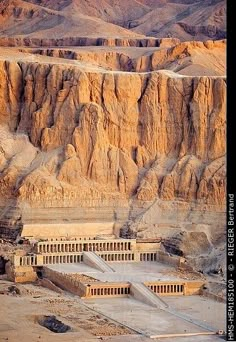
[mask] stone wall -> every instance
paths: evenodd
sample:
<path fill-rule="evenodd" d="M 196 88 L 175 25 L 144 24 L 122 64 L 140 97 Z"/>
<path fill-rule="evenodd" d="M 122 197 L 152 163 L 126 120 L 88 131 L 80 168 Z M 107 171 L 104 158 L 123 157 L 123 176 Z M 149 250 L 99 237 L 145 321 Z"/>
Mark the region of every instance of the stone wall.
<path fill-rule="evenodd" d="M 130 287 L 131 287 L 130 283 L 124 283 L 120 282 L 118 283 L 98 282 L 94 282 L 96 283 L 91 283 L 87 285 L 87 289 L 86 298 L 91 298 L 112 297 L 127 297 L 130 293 Z"/>
<path fill-rule="evenodd" d="M 197 295 L 202 294 L 202 289 L 204 285 L 204 281 L 157 281 L 155 282 L 145 282 L 144 284 L 149 288 L 155 293 L 159 295 L 167 296 L 176 295 Z"/>
<path fill-rule="evenodd" d="M 49 269 L 45 266 L 43 269 L 43 275 L 55 284 L 61 288 L 81 297 L 86 295 L 86 285 L 80 282 L 65 274 Z"/>
<path fill-rule="evenodd" d="M 37 280 L 37 276 L 36 272 L 34 268 L 30 266 L 13 266 L 9 261 L 6 265 L 6 272 L 9 280 L 14 281 L 12 282 L 22 283 L 29 282 L 33 282 Z"/>
<path fill-rule="evenodd" d="M 204 282 L 202 281 L 189 281 L 191 282 L 186 282 L 185 285 L 185 295 L 200 295 L 202 293 L 202 289 L 204 285 Z"/>
<path fill-rule="evenodd" d="M 49 289 L 53 291 L 61 294 L 62 292 L 63 294 L 63 290 L 61 289 L 48 279 L 44 278 L 43 279 L 39 279 L 38 285 L 39 283 L 39 285 Z"/>
<path fill-rule="evenodd" d="M 22 237 L 46 238 L 66 237 L 71 236 L 77 237 L 82 236 L 95 236 L 98 234 L 113 234 L 113 230 L 114 222 L 101 222 L 103 223 L 96 222 L 82 223 L 75 224 L 77 223 L 71 223 L 65 224 L 67 223 L 50 224 L 44 223 L 46 224 L 24 224 L 21 234 Z"/>
<path fill-rule="evenodd" d="M 158 249 L 159 251 L 160 245 L 160 243 L 147 243 L 137 242 L 136 245 L 136 250 L 137 252 L 141 252 L 145 251 L 146 252 L 151 251 L 155 251 L 155 253 Z"/>
<path fill-rule="evenodd" d="M 165 263 L 173 266 L 176 267 L 180 266 L 180 264 L 183 259 L 182 257 L 172 255 L 163 251 L 158 251 L 158 257 L 157 257 L 159 262 Z"/>

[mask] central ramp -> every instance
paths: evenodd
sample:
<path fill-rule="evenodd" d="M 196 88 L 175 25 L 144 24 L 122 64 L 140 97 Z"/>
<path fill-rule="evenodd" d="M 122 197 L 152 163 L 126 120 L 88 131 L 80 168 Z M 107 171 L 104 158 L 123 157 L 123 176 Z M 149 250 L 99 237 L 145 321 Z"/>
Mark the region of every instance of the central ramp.
<path fill-rule="evenodd" d="M 93 252 L 84 252 L 83 255 L 83 260 L 86 265 L 87 263 L 87 265 L 97 269 L 102 272 L 115 272 L 112 267 L 111 267 L 100 257 L 95 253 Z"/>
<path fill-rule="evenodd" d="M 161 309 L 165 309 L 168 308 L 168 304 L 156 294 L 154 294 L 152 290 L 151 290 L 146 286 L 142 283 L 131 283 L 131 287 L 130 291 L 131 295 L 133 295 L 134 298 L 144 303 Z"/>

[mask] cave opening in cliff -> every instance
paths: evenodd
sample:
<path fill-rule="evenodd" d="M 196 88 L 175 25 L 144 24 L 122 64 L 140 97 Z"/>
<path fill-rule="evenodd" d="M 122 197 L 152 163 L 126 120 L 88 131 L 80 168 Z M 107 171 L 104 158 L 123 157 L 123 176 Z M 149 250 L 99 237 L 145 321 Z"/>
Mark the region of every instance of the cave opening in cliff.
<path fill-rule="evenodd" d="M 0 275 L 2 275 L 6 273 L 6 263 L 7 261 L 3 258 L 5 257 L 0 256 Z"/>

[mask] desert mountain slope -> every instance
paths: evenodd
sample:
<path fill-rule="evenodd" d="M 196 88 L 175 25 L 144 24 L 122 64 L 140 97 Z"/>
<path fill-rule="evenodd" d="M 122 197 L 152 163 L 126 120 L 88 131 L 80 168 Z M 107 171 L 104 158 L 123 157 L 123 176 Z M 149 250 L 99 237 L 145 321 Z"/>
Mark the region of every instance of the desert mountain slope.
<path fill-rule="evenodd" d="M 7 0 L 0 3 L 0 36 L 22 36 L 43 37 L 52 38 L 74 36 L 92 36 L 96 37 L 100 36 L 104 37 L 109 36 L 120 36 L 133 37 L 140 35 L 133 33 L 126 29 L 111 23 L 105 22 L 101 19 L 97 17 L 87 15 L 80 12 L 77 8 L 73 8 L 70 10 L 58 11 L 19 0 Z"/>
<path fill-rule="evenodd" d="M 226 37 L 226 26 L 225 17 L 226 5 L 224 1 L 192 1 L 192 4 L 184 4 L 184 1 L 179 1 L 175 3 L 170 2 L 162 6 L 157 7 L 137 20 L 133 20 L 129 22 L 129 27 L 135 32 L 144 34 L 150 36 L 160 36 L 164 37 L 171 36 L 177 37 L 184 41 L 194 39 L 199 40 L 203 40 L 207 38 L 215 39 L 224 38 Z"/>
<path fill-rule="evenodd" d="M 138 35 L 143 35 L 159 37 L 164 37 L 171 36 L 180 38 L 181 40 L 204 39 L 221 39 L 226 37 L 226 25 L 225 12 L 226 4 L 224 0 L 172 1 L 156 0 L 158 1 L 144 0 L 140 1 L 136 0 L 87 0 L 65 0 L 55 2 L 51 0 L 3 0 L 0 5 L 0 36 L 14 36 L 23 35 L 37 37 L 41 37 L 46 35 L 50 38 L 69 36 L 107 36 L 126 37 Z"/>

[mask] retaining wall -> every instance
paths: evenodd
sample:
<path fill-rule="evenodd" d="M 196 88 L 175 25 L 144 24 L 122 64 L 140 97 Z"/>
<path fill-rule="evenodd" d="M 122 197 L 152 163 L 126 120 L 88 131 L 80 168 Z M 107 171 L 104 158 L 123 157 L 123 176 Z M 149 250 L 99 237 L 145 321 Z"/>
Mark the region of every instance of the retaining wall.
<path fill-rule="evenodd" d="M 43 275 L 55 284 L 61 288 L 81 297 L 86 295 L 86 285 L 80 282 L 65 274 L 49 269 L 45 266 L 43 269 Z"/>
<path fill-rule="evenodd" d="M 97 282 L 93 283 L 87 284 L 87 289 L 86 298 L 94 298 L 113 297 L 127 297 L 130 293 L 130 283 L 112 283 L 100 282 Z"/>
<path fill-rule="evenodd" d="M 6 272 L 8 279 L 14 282 L 21 283 L 29 282 L 33 282 L 37 280 L 37 274 L 32 266 L 15 266 L 8 262 L 5 267 L 6 267 Z"/>
<path fill-rule="evenodd" d="M 202 281 L 160 281 L 156 282 L 145 282 L 145 285 L 151 289 L 151 290 L 159 295 L 167 295 L 165 296 L 174 295 L 198 295 L 202 293 L 202 289 L 205 283 Z"/>

